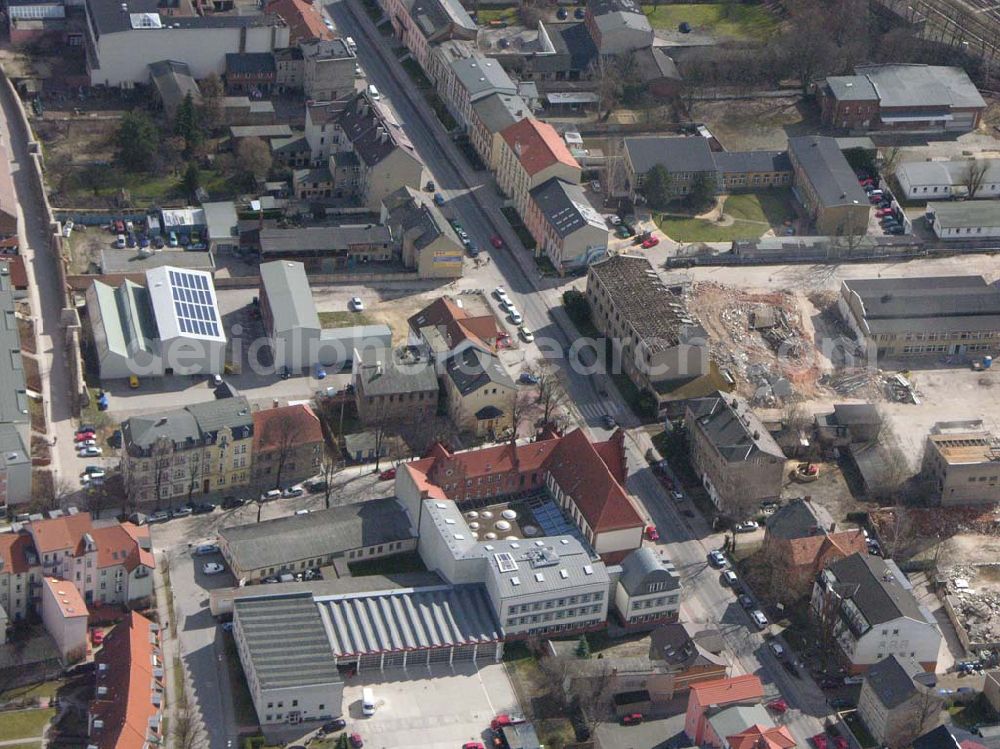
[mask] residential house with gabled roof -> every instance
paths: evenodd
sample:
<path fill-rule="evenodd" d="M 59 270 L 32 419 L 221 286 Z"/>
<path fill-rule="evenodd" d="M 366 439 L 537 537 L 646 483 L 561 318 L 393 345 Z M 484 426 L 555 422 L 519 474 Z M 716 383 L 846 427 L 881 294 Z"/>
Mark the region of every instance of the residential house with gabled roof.
<path fill-rule="evenodd" d="M 122 423 L 122 443 L 121 466 L 126 486 L 135 501 L 147 507 L 170 507 L 203 494 L 223 491 L 247 485 L 252 477 L 253 418 L 248 400 L 243 396 L 194 404 L 169 411 L 133 416 Z"/>
<path fill-rule="evenodd" d="M 685 719 L 684 731 L 688 738 L 700 747 L 706 740 L 717 735 L 720 730 L 727 736 L 732 734 L 725 732 L 718 724 L 713 730 L 709 725 L 709 720 L 726 709 L 732 707 L 752 708 L 760 705 L 764 695 L 763 686 L 759 676 L 749 674 L 711 681 L 691 685 Z M 744 730 L 750 725 L 745 724 L 738 730 Z"/>
<path fill-rule="evenodd" d="M 426 192 L 405 186 L 392 193 L 381 203 L 381 223 L 388 227 L 394 240 L 399 246 L 401 259 L 405 267 L 416 270 L 419 278 L 457 278 L 462 276 L 465 251 L 461 241 L 450 224 Z"/>
<path fill-rule="evenodd" d="M 478 35 L 478 26 L 458 0 L 382 0 L 381 4 L 392 25 L 394 34 L 410 52 L 421 68 L 432 80 L 430 60 L 434 48 L 449 40 L 469 41 L 474 42 Z"/>
<path fill-rule="evenodd" d="M 439 85 L 445 102 L 467 131 L 471 131 L 474 121 L 472 107 L 474 103 L 496 94 L 517 95 L 517 86 L 497 60 L 475 53 L 467 57 L 462 57 L 453 61 L 443 86 Z"/>
<path fill-rule="evenodd" d="M 609 237 L 609 228 L 605 219 L 591 204 L 580 185 L 568 182 L 557 177 L 553 177 L 530 191 L 527 212 L 523 217 L 526 226 L 536 242 L 536 255 L 546 255 L 560 274 L 581 268 L 606 257 Z"/>
<path fill-rule="evenodd" d="M 543 431 L 535 441 L 521 444 L 508 443 L 471 451 L 453 453 L 440 443 L 432 447 L 424 458 L 401 466 L 396 479 L 396 495 L 415 519 L 419 515 L 421 501 L 428 499 L 447 500 L 462 506 L 521 493 L 532 493 L 556 507 L 579 531 L 580 535 L 606 563 L 618 563 L 641 544 L 644 523 L 624 487 L 627 475 L 623 431 L 617 430 L 607 442 L 593 444 L 583 430 L 577 429 L 564 436 L 550 430 Z"/>
<path fill-rule="evenodd" d="M 810 135 L 790 138 L 788 152 L 794 174 L 794 193 L 810 218 L 814 221 L 817 233 L 828 236 L 863 235 L 867 231 L 871 207 L 868 197 L 859 184 L 854 170 L 848 162 L 834 138 L 822 136 Z"/>
<path fill-rule="evenodd" d="M 680 577 L 673 565 L 656 553 L 652 547 L 645 546 L 634 550 L 621 561 L 622 572 L 615 587 L 614 600 L 615 610 L 622 625 L 628 629 L 652 629 L 663 624 L 675 622 L 679 614 L 681 589 Z"/>
<path fill-rule="evenodd" d="M 253 412 L 253 467 L 254 483 L 263 489 L 286 488 L 315 475 L 320 472 L 326 444 L 319 418 L 308 404 L 299 403 L 260 409 Z"/>
<path fill-rule="evenodd" d="M 743 519 L 755 514 L 761 502 L 779 498 L 783 483 L 786 457 L 780 447 L 743 399 L 735 395 L 718 392 L 713 396 L 690 400 L 686 406 L 685 421 L 688 431 L 692 464 L 713 503 L 720 512 L 732 518 Z"/>
<path fill-rule="evenodd" d="M 407 350 L 402 357 L 391 350 L 379 353 L 369 352 L 362 356 L 356 367 L 354 378 L 355 402 L 359 418 L 364 425 L 383 426 L 387 424 L 405 422 L 415 423 L 433 419 L 437 412 L 439 393 L 437 375 L 433 363 L 427 355 L 415 354 Z"/>
<path fill-rule="evenodd" d="M 0 605 L 7 610 L 11 619 L 17 621 L 37 610 L 43 576 L 69 581 L 86 604 L 131 604 L 148 599 L 152 594 L 152 571 L 155 566 L 148 528 L 137 526 L 129 522 L 95 527 L 90 514 L 71 508 L 65 512 L 56 509 L 49 517 L 17 525 L 13 531 L 0 534 Z"/>
<path fill-rule="evenodd" d="M 472 102 L 469 125 L 470 141 L 488 169 L 495 172 L 499 157 L 503 130 L 532 115 L 531 107 L 520 95 L 499 91 L 495 91 Z"/>
<path fill-rule="evenodd" d="M 333 39 L 333 32 L 325 26 L 320 5 L 304 0 L 270 0 L 265 7 L 265 13 L 273 14 L 281 18 L 289 29 L 289 45 L 295 45 L 300 41 L 321 40 Z"/>
<path fill-rule="evenodd" d="M 158 625 L 133 610 L 106 635 L 101 649 L 95 657 L 96 669 L 94 696 L 90 703 L 88 716 L 89 744 L 99 749 L 142 749 L 167 743 L 161 720 L 165 689 L 164 668 Z"/>
<path fill-rule="evenodd" d="M 486 352 L 496 352 L 498 342 L 504 333 L 498 327 L 496 319 L 492 314 L 480 315 L 470 315 L 460 301 L 442 296 L 408 319 L 410 343 L 425 348 L 439 365 L 443 367 L 445 361 L 472 346 Z"/>
<path fill-rule="evenodd" d="M 933 689 L 935 677 L 933 673 L 926 673 L 915 660 L 907 656 L 890 655 L 874 665 L 866 672 L 857 705 L 857 714 L 879 746 L 886 746 L 892 749 L 903 749 L 912 745 L 915 739 L 939 724 L 943 701 Z"/>
<path fill-rule="evenodd" d="M 653 44 L 654 34 L 650 23 L 637 0 L 588 0 L 584 22 L 600 55 L 619 55 L 649 47 Z"/>
<path fill-rule="evenodd" d="M 477 435 L 491 435 L 495 438 L 503 436 L 505 432 L 513 427 L 514 407 L 513 401 L 517 394 L 517 387 L 498 356 L 494 353 L 484 351 L 477 346 L 471 345 L 450 357 L 445 361 L 442 379 L 449 415 L 459 429 L 473 432 Z"/>
<path fill-rule="evenodd" d="M 834 523 L 824 508 L 808 500 L 799 498 L 784 505 L 766 520 L 764 538 L 760 553 L 772 575 L 771 593 L 780 601 L 789 604 L 810 593 L 815 576 L 831 563 L 855 553 L 867 553 L 866 537 L 860 528 L 840 527 Z"/>
<path fill-rule="evenodd" d="M 502 142 L 496 169 L 497 184 L 502 192 L 507 195 L 522 218 L 527 215 L 530 191 L 554 177 L 558 177 L 572 184 L 580 184 L 582 172 L 580 165 L 572 155 L 563 140 L 550 124 L 535 119 L 525 118 L 501 132 Z"/>
<path fill-rule="evenodd" d="M 936 667 L 942 636 L 933 614 L 917 600 L 909 580 L 893 561 L 863 554 L 854 554 L 830 565 L 817 576 L 811 599 L 811 614 L 823 626 L 831 626 L 843 666 L 852 674 L 863 673 L 876 663 L 891 655 L 913 658 L 928 672 L 933 672 Z"/>

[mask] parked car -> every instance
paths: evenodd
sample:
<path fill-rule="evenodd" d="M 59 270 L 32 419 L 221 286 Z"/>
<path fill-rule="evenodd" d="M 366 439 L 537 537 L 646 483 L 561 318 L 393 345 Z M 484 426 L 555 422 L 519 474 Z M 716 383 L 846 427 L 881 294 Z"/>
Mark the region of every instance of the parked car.
<path fill-rule="evenodd" d="M 785 713 L 788 709 L 788 704 L 786 700 L 778 698 L 767 703 L 766 707 L 774 712 L 781 714 Z"/>
<path fill-rule="evenodd" d="M 648 249 L 657 246 L 659 243 L 659 238 L 655 236 L 651 236 L 644 240 L 641 245 L 644 249 Z"/>
<path fill-rule="evenodd" d="M 105 475 L 105 470 L 103 467 L 95 465 L 89 465 L 85 467 L 83 474 L 94 475 Z"/>
<path fill-rule="evenodd" d="M 730 569 L 725 569 L 722 574 L 722 577 L 725 583 L 733 588 L 738 582 L 738 577 L 736 573 Z"/>
<path fill-rule="evenodd" d="M 351 298 L 350 303 L 351 308 L 355 311 L 359 312 L 364 310 L 364 306 L 363 302 L 361 298 L 357 296 Z"/>
<path fill-rule="evenodd" d="M 629 725 L 637 725 L 642 723 L 644 719 L 643 714 L 638 712 L 623 715 L 621 721 L 622 725 L 628 726 Z"/>
<path fill-rule="evenodd" d="M 657 541 L 661 538 L 655 525 L 648 525 L 645 529 L 645 534 L 647 539 L 653 541 Z"/>
<path fill-rule="evenodd" d="M 682 492 L 678 490 L 673 490 L 671 494 L 672 498 L 676 501 L 681 501 L 685 498 Z"/>
<path fill-rule="evenodd" d="M 203 544 L 196 547 L 192 553 L 193 556 L 199 556 L 215 554 L 220 552 L 220 547 L 216 544 Z"/>
<path fill-rule="evenodd" d="M 200 503 L 191 503 L 187 506 L 191 509 L 192 514 L 198 515 L 201 514 L 209 514 L 215 510 L 215 505 L 205 502 Z"/>
<path fill-rule="evenodd" d="M 539 378 L 535 375 L 529 372 L 522 372 L 519 377 L 519 382 L 522 384 L 533 385 L 539 383 Z"/>
<path fill-rule="evenodd" d="M 339 718 L 329 721 L 322 726 L 322 730 L 326 733 L 331 733 L 342 730 L 346 728 L 347 722 L 342 718 Z"/>
<path fill-rule="evenodd" d="M 758 629 L 763 630 L 768 627 L 769 623 L 765 615 L 759 609 L 755 609 L 750 614 L 751 619 Z"/>
<path fill-rule="evenodd" d="M 749 595 L 745 593 L 741 593 L 738 597 L 738 601 L 742 608 L 749 610 L 753 608 L 754 604 L 753 600 Z"/>
<path fill-rule="evenodd" d="M 381 472 L 379 475 L 379 480 L 391 480 L 395 479 L 396 475 L 396 468 L 391 468 Z"/>
<path fill-rule="evenodd" d="M 74 223 L 72 220 L 68 220 L 63 223 L 62 230 L 62 236 L 68 239 L 71 235 L 74 227 Z"/>
<path fill-rule="evenodd" d="M 364 745 L 362 737 L 357 733 L 352 733 L 349 738 L 349 743 L 353 749 L 361 749 Z"/>
<path fill-rule="evenodd" d="M 520 326 L 523 322 L 523 318 L 519 312 L 516 308 L 515 308 L 510 311 L 509 316 L 510 321 L 515 325 Z"/>
<path fill-rule="evenodd" d="M 519 331 L 520 335 L 525 342 L 530 343 L 534 341 L 535 337 L 532 331 L 528 328 L 521 324 Z"/>
<path fill-rule="evenodd" d="M 74 439 L 74 443 L 81 443 L 88 442 L 92 444 L 97 444 L 94 442 L 95 436 L 95 432 L 79 432 L 75 434 Z"/>
<path fill-rule="evenodd" d="M 508 297 L 506 290 L 503 286 L 497 286 L 493 291 L 493 296 L 501 302 Z"/>
<path fill-rule="evenodd" d="M 161 509 L 157 509 L 147 516 L 147 523 L 165 522 L 170 519 L 171 515 L 167 510 Z"/>
<path fill-rule="evenodd" d="M 738 533 L 750 533 L 760 528 L 757 522 L 753 520 L 746 520 L 736 525 L 734 530 Z"/>
<path fill-rule="evenodd" d="M 728 563 L 723 553 L 719 550 L 711 550 L 707 556 L 708 560 L 711 565 L 717 568 L 722 568 L 726 567 Z"/>
<path fill-rule="evenodd" d="M 314 374 L 315 378 L 320 380 L 325 379 L 326 375 L 326 371 L 321 365 L 317 364 L 314 370 Z"/>
<path fill-rule="evenodd" d="M 492 731 L 497 732 L 499 729 L 507 726 L 525 723 L 526 719 L 522 715 L 507 713 L 497 714 L 497 716 L 491 720 L 490 727 Z"/>
<path fill-rule="evenodd" d="M 104 453 L 101 447 L 92 446 L 88 446 L 78 452 L 78 457 L 84 458 L 89 457 L 99 457 Z"/>
<path fill-rule="evenodd" d="M 187 506 L 182 506 L 175 509 L 171 513 L 173 518 L 177 518 L 190 516 L 192 512 L 191 508 Z"/>
<path fill-rule="evenodd" d="M 504 248 L 504 243 L 502 239 L 499 235 L 493 235 L 490 240 L 491 243 L 494 248 L 499 249 Z"/>
<path fill-rule="evenodd" d="M 301 487 L 289 487 L 281 492 L 282 498 L 294 498 L 302 496 L 306 493 Z"/>
<path fill-rule="evenodd" d="M 95 628 L 91 630 L 91 640 L 93 645 L 97 646 L 102 644 L 104 639 L 104 633 L 102 629 Z"/>
<path fill-rule="evenodd" d="M 221 574 L 225 569 L 222 564 L 214 562 L 210 562 L 202 565 L 202 572 L 206 575 L 212 575 Z"/>
<path fill-rule="evenodd" d="M 245 503 L 242 498 L 232 497 L 230 496 L 223 499 L 221 506 L 223 510 L 234 509 L 240 507 Z"/>
<path fill-rule="evenodd" d="M 811 737 L 810 740 L 814 745 L 818 749 L 828 749 L 828 742 L 825 733 L 820 733 Z"/>
<path fill-rule="evenodd" d="M 785 657 L 785 650 L 781 644 L 774 640 L 770 640 L 768 643 L 768 647 L 777 658 L 782 659 Z"/>

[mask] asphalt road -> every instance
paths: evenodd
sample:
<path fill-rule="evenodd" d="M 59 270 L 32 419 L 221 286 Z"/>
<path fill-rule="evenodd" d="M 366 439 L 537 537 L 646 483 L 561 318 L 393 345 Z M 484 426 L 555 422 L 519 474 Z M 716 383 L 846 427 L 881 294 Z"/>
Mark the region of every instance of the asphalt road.
<path fill-rule="evenodd" d="M 501 200 L 491 177 L 473 172 L 440 124 L 363 10 L 345 0 L 327 4 L 326 9 L 342 32 L 359 40 L 358 55 L 367 75 L 389 101 L 439 187 L 449 199 L 446 212 L 457 217 L 479 246 L 488 249 L 493 262 L 475 272 L 485 285 L 504 285 L 536 335 L 554 340 L 561 351 L 570 341 L 570 328 L 562 316 L 557 295 L 539 277 L 529 253 L 520 244 L 499 212 Z M 661 533 L 661 546 L 681 573 L 685 588 L 682 612 L 687 621 L 702 622 L 720 629 L 734 659 L 734 670 L 760 675 L 770 695 L 783 695 L 792 708 L 782 719 L 801 743 L 822 729 L 822 718 L 831 712 L 821 691 L 807 673 L 797 678 L 787 673 L 767 648 L 762 634 L 753 628 L 730 589 L 719 584 L 719 573 L 707 566 L 706 553 L 721 544 L 721 536 L 713 537 L 700 516 L 689 518 L 681 516 L 645 463 L 645 451 L 652 445 L 643 430 L 631 430 L 628 445 L 630 472 L 628 487 Z M 624 427 L 637 424 L 612 385 L 601 375 L 581 374 L 560 357 L 558 362 L 574 407 L 599 440 L 608 434 L 598 426 L 603 413 L 613 413 Z M 503 237 L 508 248 L 499 251 L 491 249 L 488 239 L 496 233 Z"/>

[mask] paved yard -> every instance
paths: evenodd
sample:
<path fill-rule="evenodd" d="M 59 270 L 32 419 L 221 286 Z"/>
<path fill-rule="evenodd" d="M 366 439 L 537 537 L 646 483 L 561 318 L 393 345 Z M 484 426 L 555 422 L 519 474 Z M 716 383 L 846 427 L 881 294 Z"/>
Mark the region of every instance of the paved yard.
<path fill-rule="evenodd" d="M 453 669 L 442 667 L 412 672 L 363 673 L 347 682 L 344 694 L 345 718 L 349 721 L 348 730 L 361 734 L 366 746 L 375 749 L 418 747 L 422 749 L 454 749 L 469 741 L 490 742 L 487 734 L 490 720 L 498 713 L 519 710 L 513 689 L 502 664 L 488 665 L 477 669 L 465 663 Z M 364 686 L 372 687 L 378 705 L 375 715 L 367 718 L 361 716 L 361 693 Z"/>

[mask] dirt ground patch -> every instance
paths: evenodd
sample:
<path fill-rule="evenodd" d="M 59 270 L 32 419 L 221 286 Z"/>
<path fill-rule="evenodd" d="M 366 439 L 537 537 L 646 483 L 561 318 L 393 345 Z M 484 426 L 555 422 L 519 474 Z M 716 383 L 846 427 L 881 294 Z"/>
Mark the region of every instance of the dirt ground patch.
<path fill-rule="evenodd" d="M 781 150 L 787 148 L 788 137 L 817 132 L 819 125 L 819 112 L 811 105 L 803 102 L 796 95 L 786 98 L 710 101 L 699 101 L 694 104 L 693 119 L 704 123 L 726 149 L 731 151 L 768 149 Z"/>
<path fill-rule="evenodd" d="M 808 483 L 800 483 L 788 478 L 782 492 L 782 497 L 788 499 L 807 496 L 816 504 L 825 508 L 835 523 L 841 524 L 846 521 L 849 514 L 869 511 L 877 507 L 876 503 L 859 501 L 852 492 L 847 477 L 838 463 L 810 461 L 818 465 L 819 477 L 816 481 Z"/>

